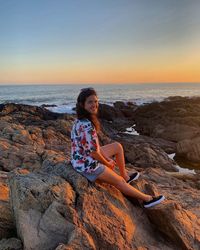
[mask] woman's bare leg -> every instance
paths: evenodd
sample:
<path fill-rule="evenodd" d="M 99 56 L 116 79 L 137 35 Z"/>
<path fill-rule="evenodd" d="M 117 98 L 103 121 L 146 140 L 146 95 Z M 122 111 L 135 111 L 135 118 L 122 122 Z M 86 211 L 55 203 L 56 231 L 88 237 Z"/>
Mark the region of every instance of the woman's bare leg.
<path fill-rule="evenodd" d="M 103 155 L 106 155 L 104 156 L 109 157 L 116 156 L 116 163 L 119 168 L 121 176 L 127 181 L 128 179 L 129 181 L 129 176 L 125 168 L 124 152 L 123 148 L 121 144 L 117 142 L 113 142 L 115 143 L 108 144 L 104 146 L 100 147 L 101 151 L 103 151 Z"/>
<path fill-rule="evenodd" d="M 107 167 L 105 167 L 105 169 L 103 173 L 97 178 L 99 180 L 110 184 L 114 186 L 124 194 L 128 196 L 143 200 L 144 201 L 150 201 L 152 198 L 152 196 L 144 194 L 127 183 L 123 178 Z"/>

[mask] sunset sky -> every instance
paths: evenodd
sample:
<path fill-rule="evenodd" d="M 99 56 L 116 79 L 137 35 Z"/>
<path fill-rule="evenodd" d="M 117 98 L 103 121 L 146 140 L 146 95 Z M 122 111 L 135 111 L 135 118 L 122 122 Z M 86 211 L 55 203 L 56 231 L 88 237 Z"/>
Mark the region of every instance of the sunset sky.
<path fill-rule="evenodd" d="M 159 82 L 200 82 L 200 0 L 85 0 L 0 0 L 0 84 L 31 83 L 128 83 Z"/>

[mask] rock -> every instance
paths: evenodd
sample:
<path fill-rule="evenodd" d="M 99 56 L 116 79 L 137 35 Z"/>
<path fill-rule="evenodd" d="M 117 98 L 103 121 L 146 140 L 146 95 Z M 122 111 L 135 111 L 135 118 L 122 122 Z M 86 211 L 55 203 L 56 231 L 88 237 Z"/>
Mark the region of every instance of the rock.
<path fill-rule="evenodd" d="M 1 105 L 0 122 L 0 168 L 6 171 L 10 171 L 18 167 L 30 169 L 34 171 L 40 168 L 44 159 L 45 152 L 49 150 L 66 154 L 66 159 L 70 159 L 70 149 L 71 141 L 69 136 L 73 120 L 74 120 L 73 116 L 69 117 L 66 115 L 56 114 L 41 108 L 25 105 L 8 104 L 6 105 Z"/>
<path fill-rule="evenodd" d="M 42 104 L 41 106 L 42 108 L 51 107 L 57 107 L 57 105 L 53 104 Z"/>
<path fill-rule="evenodd" d="M 137 249 L 142 246 L 153 246 L 157 245 L 159 249 L 174 249 L 172 245 L 163 243 L 163 238 L 160 243 L 157 239 L 162 237 L 159 233 L 154 231 L 145 214 L 141 215 L 141 209 L 132 205 L 117 189 L 109 185 L 99 183 L 93 184 L 89 184 L 87 180 L 73 170 L 68 164 L 64 166 L 58 166 L 57 171 L 55 168 L 43 169 L 43 173 L 20 174 L 15 172 L 10 180 L 11 196 L 18 235 L 22 239 L 25 249 L 55 249 L 59 250 L 64 249 L 97 249 L 100 245 L 102 249 Z M 63 177 L 55 176 L 54 174 L 60 175 Z M 45 169 L 48 173 L 44 173 Z"/>
<path fill-rule="evenodd" d="M 133 110 L 134 112 L 137 108 L 137 105 L 130 102 L 126 103 L 119 101 L 118 101 L 114 103 L 114 107 L 122 112 L 124 116 L 128 118 L 129 116 L 129 118 L 133 116 Z"/>
<path fill-rule="evenodd" d="M 75 171 L 68 162 L 70 155 L 70 131 L 75 116 L 66 116 L 49 112 L 44 109 L 25 105 L 0 105 L 0 168 L 9 172 L 0 171 L 1 188 L 0 231 L 2 237 L 19 237 L 22 241 L 25 249 L 55 249 L 59 250 L 64 249 L 111 249 L 153 249 L 164 250 L 187 249 L 191 248 L 197 250 L 199 246 L 199 221 L 200 217 L 199 204 L 200 200 L 199 175 L 192 176 L 180 177 L 173 167 L 174 163 L 165 152 L 170 153 L 175 152 L 175 142 L 170 142 L 160 138 L 151 138 L 143 136 L 132 136 L 120 133 L 118 131 L 125 131 L 126 126 L 134 123 L 134 117 L 123 114 L 124 104 L 116 103 L 113 112 L 113 120 L 109 121 L 102 119 L 101 123 L 106 134 L 102 133 L 99 140 L 103 143 L 107 143 L 115 139 L 124 145 L 126 159 L 135 166 L 129 165 L 129 169 L 133 171 L 140 171 L 142 178 L 131 184 L 140 190 L 153 195 L 164 194 L 167 198 L 165 202 L 149 210 L 140 209 L 142 205 L 135 200 L 125 196 L 111 185 L 99 182 L 91 183 Z M 136 108 L 130 105 L 130 110 Z M 10 190 L 10 202 L 9 199 L 9 188 Z M 9 175 L 9 186 L 7 181 Z M 191 225 L 195 226 L 191 230 Z"/>
<path fill-rule="evenodd" d="M 120 140 L 119 138 L 133 144 L 140 144 L 147 143 L 160 148 L 168 154 L 171 154 L 176 152 L 176 148 L 177 144 L 173 142 L 165 140 L 161 138 L 152 138 L 148 136 L 136 135 L 129 134 L 123 133 L 116 133 L 118 134 L 114 136 L 116 137 L 112 137 L 113 139 Z"/>
<path fill-rule="evenodd" d="M 37 116 L 37 120 L 54 120 L 62 117 L 66 117 L 66 115 L 61 114 L 52 112 L 47 109 L 40 107 L 21 104 L 7 103 L 9 104 L 0 104 L 0 115 L 2 116 L 11 115 L 13 116 L 15 120 L 19 120 L 22 115 L 24 119 L 20 122 L 25 122 L 29 123 L 28 120 L 33 122 L 32 119 L 32 118 L 35 120 Z M 27 117 L 26 113 L 27 115 L 28 112 L 30 115 L 31 116 Z"/>
<path fill-rule="evenodd" d="M 185 97 L 176 97 L 174 98 L 169 98 L 161 102 L 153 103 L 144 105 L 139 107 L 134 113 L 134 120 L 136 123 L 136 129 L 140 134 L 147 135 L 153 137 L 161 138 L 178 143 L 177 148 L 177 158 L 181 158 L 191 162 L 191 164 L 200 163 L 198 143 L 192 141 L 200 137 L 200 98 L 198 97 L 191 98 Z"/>
<path fill-rule="evenodd" d="M 136 108 L 136 105 L 135 105 L 131 103 L 127 103 L 127 104 L 123 102 L 116 102 L 115 101 L 114 106 L 112 106 L 104 104 L 100 104 L 99 107 L 99 117 L 101 120 L 102 127 L 104 128 L 104 133 L 108 129 L 109 132 L 115 133 L 121 131 L 121 132 L 125 130 L 126 128 L 131 126 L 134 124 L 132 120 L 133 112 Z"/>
<path fill-rule="evenodd" d="M 187 139 L 180 141 L 177 143 L 176 152 L 176 158 L 177 160 L 186 158 L 184 159 L 187 161 L 189 161 L 189 165 L 193 166 L 198 168 L 200 161 L 200 147 L 199 145 L 200 141 L 200 137 L 197 137 L 192 139 Z"/>
<path fill-rule="evenodd" d="M 104 119 L 108 121 L 112 121 L 120 117 L 123 117 L 123 115 L 121 111 L 119 110 L 117 110 L 112 106 L 105 104 L 100 104 L 99 107 L 99 113 L 98 111 L 99 117 L 100 119 Z"/>
<path fill-rule="evenodd" d="M 186 139 L 194 137 L 200 133 L 199 125 L 199 111 L 200 99 L 181 98 L 180 100 L 163 101 L 163 102 L 147 104 L 139 107 L 134 113 L 134 119 L 136 122 L 136 130 L 140 132 L 141 134 L 164 139 L 177 142 L 183 139 Z"/>
<path fill-rule="evenodd" d="M 156 142 L 153 143 L 153 140 L 148 140 L 152 143 L 149 143 L 145 142 L 147 138 L 140 138 L 140 136 L 126 135 L 121 135 L 120 133 L 120 137 L 113 137 L 119 142 L 123 145 L 125 157 L 128 162 L 132 164 L 136 167 L 146 168 L 151 167 L 159 167 L 164 169 L 168 171 L 177 171 L 176 166 L 175 168 L 176 163 L 171 159 L 169 158 L 168 154 L 163 151 L 160 147 L 156 146 Z"/>
<path fill-rule="evenodd" d="M 15 219 L 18 233 L 23 242 L 24 248 L 27 249 L 54 249 L 60 242 L 67 241 L 67 234 L 73 230 L 74 230 L 76 222 L 76 215 L 75 211 L 73 212 L 73 204 L 75 201 L 75 196 L 73 190 L 69 184 L 63 182 L 59 177 L 52 177 L 36 174 L 30 174 L 24 175 L 18 175 L 10 179 L 11 192 L 11 196 Z M 66 207 L 67 203 L 71 204 L 72 208 Z"/>
<path fill-rule="evenodd" d="M 7 239 L 4 239 L 0 240 L 0 250 L 22 250 L 23 248 L 22 249 L 22 244 L 20 240 L 16 238 L 11 238 Z"/>
<path fill-rule="evenodd" d="M 158 207 L 153 208 L 148 210 L 148 214 L 152 222 L 164 233 L 172 240 L 183 249 L 197 250 L 200 249 L 200 219 L 193 213 L 182 208 L 178 203 L 174 202 L 167 202 L 169 203 L 162 204 Z"/>
<path fill-rule="evenodd" d="M 55 250 L 91 250 L 96 249 L 95 243 L 94 242 L 91 236 L 84 230 L 77 228 L 77 230 L 74 230 L 71 234 L 69 238 L 69 240 L 67 244 L 60 243 L 58 247 Z"/>
<path fill-rule="evenodd" d="M 144 180 L 140 181 L 140 183 L 136 184 L 136 187 L 145 192 L 151 193 L 153 195 L 157 195 L 160 193 L 164 194 L 167 199 L 159 205 L 151 208 L 146 211 L 151 222 L 169 238 L 173 241 L 175 245 L 181 249 L 196 250 L 200 249 L 200 213 L 199 208 L 200 196 L 200 192 L 192 182 L 187 182 L 186 179 L 181 180 L 178 178 L 171 175 L 160 169 L 154 169 L 150 168 L 143 173 Z"/>
<path fill-rule="evenodd" d="M 8 177 L 7 173 L 2 171 L 0 171 L 0 239 L 5 238 L 12 237 L 15 233 L 15 227 L 14 225 L 12 212 L 10 204 L 9 195 L 9 189 L 7 181 Z M 1 250 L 1 246 L 0 244 L 0 248 Z"/>

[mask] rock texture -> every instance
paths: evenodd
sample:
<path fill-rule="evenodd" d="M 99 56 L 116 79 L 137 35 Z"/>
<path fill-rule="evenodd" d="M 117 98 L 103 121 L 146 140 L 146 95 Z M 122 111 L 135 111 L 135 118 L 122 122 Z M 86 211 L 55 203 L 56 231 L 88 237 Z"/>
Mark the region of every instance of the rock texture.
<path fill-rule="evenodd" d="M 0 171 L 0 239 L 5 238 L 12 237 L 10 236 L 15 235 L 15 231 L 14 220 L 10 204 L 9 195 L 8 175 L 6 172 Z"/>
<path fill-rule="evenodd" d="M 120 137 L 119 135 L 112 138 L 120 142 L 123 146 L 125 154 L 126 161 L 132 164 L 136 167 L 146 168 L 151 167 L 160 167 L 166 170 L 171 171 L 176 171 L 176 166 L 175 168 L 176 163 L 171 159 L 169 157 L 167 153 L 160 147 L 159 147 L 162 142 L 162 147 L 166 146 L 166 151 L 167 147 L 167 146 L 171 146 L 172 149 L 174 145 L 172 142 L 172 144 L 166 141 L 156 140 L 151 140 L 147 137 L 144 137 L 124 134 L 120 134 Z"/>
<path fill-rule="evenodd" d="M 0 249 L 51 250 L 114 249 L 146 249 L 155 250 L 200 249 L 200 212 L 199 208 L 200 196 L 200 174 L 184 176 L 174 170 L 174 161 L 168 158 L 166 152 L 171 153 L 176 147 L 175 143 L 164 140 L 141 136 L 135 137 L 124 134 L 111 123 L 102 118 L 103 132 L 100 137 L 101 142 L 117 140 L 123 144 L 129 172 L 135 169 L 141 172 L 141 178 L 133 184 L 137 188 L 152 195 L 163 194 L 167 197 L 163 203 L 150 209 L 144 209 L 139 202 L 123 195 L 113 186 L 99 182 L 91 183 L 72 169 L 68 161 L 70 154 L 70 131 L 74 116 L 56 114 L 41 108 L 24 105 L 6 104 L 8 105 L 0 105 L 0 165 L 1 169 L 0 176 L 0 237 L 5 239 L 0 240 Z M 123 119 L 118 123 L 125 124 L 133 121 L 132 111 L 136 112 L 135 106 L 129 104 L 130 109 L 118 102 L 116 110 L 121 109 Z"/>
<path fill-rule="evenodd" d="M 22 249 L 22 244 L 20 240 L 15 238 L 12 238 L 8 239 L 4 239 L 0 240 L 0 250 L 22 250 L 23 248 Z"/>
<path fill-rule="evenodd" d="M 75 247 L 75 249 L 108 249 L 136 249 L 142 246 L 159 246 L 160 249 L 169 249 L 170 244 L 157 242 L 156 237 L 162 238 L 158 231 L 155 233 L 145 213 L 143 213 L 140 207 L 133 207 L 131 203 L 117 190 L 113 187 L 105 184 L 89 184 L 88 181 L 79 175 L 68 165 L 64 167 L 60 167 L 62 170 L 61 179 L 58 175 L 54 169 L 47 169 L 41 173 L 29 173 L 25 175 L 15 172 L 10 180 L 11 196 L 15 217 L 17 229 L 26 249 L 53 249 L 56 247 L 61 248 L 60 243 L 64 244 L 67 249 Z"/>
<path fill-rule="evenodd" d="M 10 171 L 18 167 L 34 170 L 39 169 L 44 161 L 52 158 L 52 154 L 56 155 L 57 153 L 63 152 L 63 154 L 67 156 L 66 159 L 69 160 L 70 154 L 70 138 L 69 138 L 71 126 L 73 118 L 67 118 L 67 115 L 56 114 L 44 109 L 26 105 L 20 105 L 10 104 L 8 105 L 0 105 L 0 169 L 6 171 Z"/>
<path fill-rule="evenodd" d="M 193 98 L 183 97 L 176 97 L 172 98 L 169 98 L 161 102 L 154 103 L 148 104 L 138 107 L 134 113 L 134 117 L 133 122 L 136 123 L 136 129 L 139 133 L 153 137 L 160 138 L 167 140 L 172 141 L 177 143 L 176 156 L 177 160 L 179 158 L 188 162 L 195 167 L 200 166 L 200 152 L 198 144 L 200 140 L 200 98 L 198 97 Z"/>

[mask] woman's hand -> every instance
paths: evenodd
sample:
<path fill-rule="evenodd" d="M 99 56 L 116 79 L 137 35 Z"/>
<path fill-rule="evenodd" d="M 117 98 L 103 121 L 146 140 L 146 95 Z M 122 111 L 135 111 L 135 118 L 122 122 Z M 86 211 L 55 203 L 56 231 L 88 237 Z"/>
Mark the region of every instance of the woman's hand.
<path fill-rule="evenodd" d="M 116 164 L 116 163 L 113 159 L 109 158 L 105 158 L 100 152 L 96 151 L 92 151 L 90 154 L 90 156 L 99 161 L 103 164 L 107 166 L 108 167 L 113 170 Z"/>
<path fill-rule="evenodd" d="M 115 168 L 116 164 L 116 162 L 112 159 L 108 159 L 108 162 L 107 167 L 108 167 L 113 170 Z"/>

